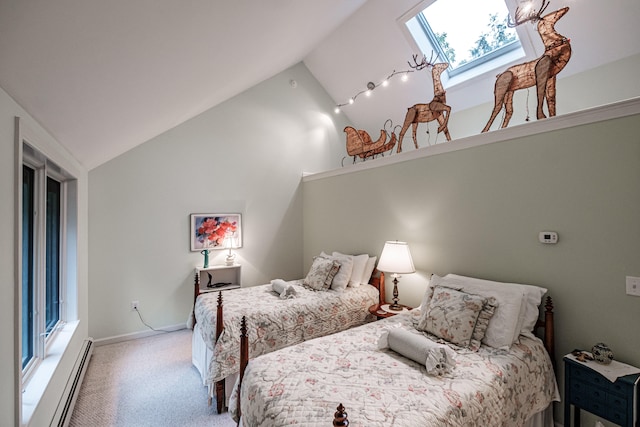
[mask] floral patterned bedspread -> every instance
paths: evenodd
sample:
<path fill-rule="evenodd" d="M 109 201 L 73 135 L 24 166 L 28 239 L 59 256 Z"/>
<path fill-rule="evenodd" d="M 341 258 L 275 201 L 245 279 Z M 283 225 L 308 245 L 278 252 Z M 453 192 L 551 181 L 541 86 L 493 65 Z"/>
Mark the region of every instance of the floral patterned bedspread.
<path fill-rule="evenodd" d="M 426 368 L 388 349 L 378 350 L 378 339 L 384 329 L 390 327 L 412 328 L 418 313 L 407 313 L 297 345 L 250 361 L 241 387 L 242 423 L 245 427 L 294 425 L 305 426 L 329 426 L 339 403 L 344 405 L 351 426 L 407 426 L 522 426 L 530 416 L 542 410 L 559 397 L 551 361 L 540 340 L 522 337 L 509 351 L 492 349 L 483 345 L 477 353 L 457 351 L 455 368 L 450 376 L 431 376 L 426 373 Z M 234 390 L 229 410 L 236 412 L 238 394 Z"/>
<path fill-rule="evenodd" d="M 302 280 L 287 282 L 294 286 L 297 296 L 290 299 L 281 299 L 272 289 L 270 284 L 224 291 L 223 296 L 224 318 L 224 331 L 215 346 L 216 312 L 218 292 L 211 292 L 200 295 L 196 302 L 194 312 L 204 340 L 213 354 L 205 380 L 205 384 L 211 384 L 239 371 L 239 360 L 240 348 L 239 343 L 241 318 L 246 315 L 249 334 L 249 353 L 251 358 L 314 338 L 337 332 L 366 323 L 375 319 L 368 311 L 369 307 L 378 302 L 378 290 L 372 285 L 362 285 L 355 288 L 349 287 L 341 292 L 331 290 L 325 291 L 314 291 L 302 286 Z"/>

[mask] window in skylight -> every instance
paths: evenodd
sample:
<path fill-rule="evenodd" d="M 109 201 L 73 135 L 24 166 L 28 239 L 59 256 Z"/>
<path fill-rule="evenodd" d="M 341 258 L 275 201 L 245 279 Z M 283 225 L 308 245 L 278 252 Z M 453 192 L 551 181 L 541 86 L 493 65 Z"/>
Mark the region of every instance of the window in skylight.
<path fill-rule="evenodd" d="M 524 57 L 525 53 L 516 30 L 508 26 L 509 12 L 504 0 L 436 0 L 408 16 L 405 24 L 421 51 L 429 58 L 434 53 L 438 55 L 438 61 L 448 62 L 450 66 L 447 71 L 449 77 L 465 74 L 463 80 L 504 65 L 504 64 Z"/>

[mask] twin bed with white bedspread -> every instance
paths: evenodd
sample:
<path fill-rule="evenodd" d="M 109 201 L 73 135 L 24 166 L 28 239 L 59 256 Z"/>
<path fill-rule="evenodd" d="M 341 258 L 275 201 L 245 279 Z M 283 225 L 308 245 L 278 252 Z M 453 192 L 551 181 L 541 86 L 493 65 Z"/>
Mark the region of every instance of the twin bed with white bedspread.
<path fill-rule="evenodd" d="M 338 254 L 330 256 L 323 253 L 314 263 L 307 278 L 288 282 L 281 282 L 290 292 L 286 297 L 274 291 L 274 283 L 220 292 L 203 293 L 196 297 L 194 308 L 195 325 L 192 340 L 192 361 L 199 371 L 204 385 L 209 387 L 210 401 L 215 395 L 219 412 L 224 408 L 225 393 L 229 397 L 229 387 L 233 385 L 239 368 L 240 334 L 240 318 L 247 316 L 255 327 L 249 335 L 250 348 L 249 353 L 251 357 L 256 357 L 288 346 L 364 324 L 375 319 L 368 311 L 369 307 L 381 302 L 380 297 L 384 295 L 384 275 L 374 270 L 375 257 L 363 256 L 358 257 L 362 267 L 357 274 L 353 272 L 353 256 L 350 264 L 345 255 Z M 320 278 L 317 287 L 310 277 L 323 269 L 315 267 L 324 260 L 341 260 L 340 273 L 330 279 L 324 285 L 325 278 Z M 225 312 L 218 328 L 218 311 L 222 312 L 222 304 Z"/>
<path fill-rule="evenodd" d="M 545 344 L 532 333 L 538 317 L 538 307 L 546 289 L 525 285 L 505 284 L 451 275 L 444 278 L 434 276 L 419 309 L 273 352 L 250 361 L 243 376 L 239 394 L 236 387 L 229 406 L 234 411 L 239 403 L 244 427 L 296 425 L 307 426 L 329 426 L 339 403 L 345 406 L 351 427 L 360 426 L 497 426 L 552 425 L 551 402 L 559 400 L 552 360 L 553 345 L 552 328 L 546 330 Z M 441 375 L 433 374 L 423 360 L 404 357 L 412 342 L 426 339 L 455 351 L 454 367 Z M 475 334 L 477 323 L 470 324 L 465 317 L 471 312 L 486 310 L 489 305 L 490 315 L 483 334 Z M 381 339 L 395 330 L 402 330 L 412 338 L 391 348 Z M 546 320 L 553 324 L 552 304 L 548 298 Z M 470 344 L 475 338 L 481 340 L 478 346 Z M 247 321 L 249 330 L 256 327 Z"/>

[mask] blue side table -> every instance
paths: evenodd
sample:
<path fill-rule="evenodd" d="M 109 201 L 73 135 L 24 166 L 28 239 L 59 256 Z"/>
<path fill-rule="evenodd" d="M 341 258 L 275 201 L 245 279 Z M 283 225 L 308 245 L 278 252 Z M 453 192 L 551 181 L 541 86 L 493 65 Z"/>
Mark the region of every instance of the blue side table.
<path fill-rule="evenodd" d="M 640 400 L 637 394 L 640 377 L 638 373 L 622 376 L 613 382 L 597 371 L 599 368 L 597 362 L 593 361 L 582 363 L 569 354 L 563 358 L 565 368 L 564 425 L 568 427 L 572 426 L 570 406 L 574 404 L 574 426 L 580 427 L 580 408 L 595 415 L 624 427 L 639 427 Z"/>

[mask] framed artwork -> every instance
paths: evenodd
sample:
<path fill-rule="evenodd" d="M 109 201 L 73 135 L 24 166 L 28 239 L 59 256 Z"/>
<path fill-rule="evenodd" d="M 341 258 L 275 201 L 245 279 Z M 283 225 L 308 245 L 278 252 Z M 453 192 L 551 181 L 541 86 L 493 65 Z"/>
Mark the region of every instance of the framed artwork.
<path fill-rule="evenodd" d="M 191 214 L 190 241 L 190 245 L 191 251 L 200 251 L 206 249 L 220 249 L 237 248 L 242 247 L 242 239 L 241 214 L 236 213 L 232 214 Z"/>

